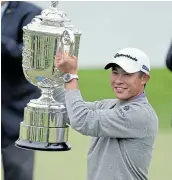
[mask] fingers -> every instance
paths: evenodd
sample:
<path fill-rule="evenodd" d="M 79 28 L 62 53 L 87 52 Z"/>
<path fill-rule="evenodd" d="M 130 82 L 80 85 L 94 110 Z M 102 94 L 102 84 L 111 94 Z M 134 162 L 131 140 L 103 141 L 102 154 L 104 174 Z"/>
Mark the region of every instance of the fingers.
<path fill-rule="evenodd" d="M 55 57 L 55 64 L 56 68 L 58 68 L 72 66 L 74 65 L 74 67 L 76 63 L 77 65 L 77 60 L 79 59 L 75 56 L 69 56 L 68 53 L 64 52 L 66 53 L 62 53 L 59 51 Z"/>
<path fill-rule="evenodd" d="M 60 47 L 56 53 L 55 58 L 55 63 L 59 63 L 58 64 L 63 60 L 63 55 L 61 47 Z"/>
<path fill-rule="evenodd" d="M 64 61 L 62 57 L 58 56 L 55 56 L 55 64 L 56 68 L 58 68 L 62 66 L 63 62 Z"/>
<path fill-rule="evenodd" d="M 77 60 L 79 59 L 75 56 L 73 56 L 71 57 L 75 60 Z"/>
<path fill-rule="evenodd" d="M 62 65 L 64 64 L 64 59 L 62 58 L 63 59 L 59 58 L 56 58 L 55 61 L 56 65 L 59 65 L 57 66 Z"/>
<path fill-rule="evenodd" d="M 56 51 L 56 55 L 62 55 L 62 48 L 61 47 Z"/>

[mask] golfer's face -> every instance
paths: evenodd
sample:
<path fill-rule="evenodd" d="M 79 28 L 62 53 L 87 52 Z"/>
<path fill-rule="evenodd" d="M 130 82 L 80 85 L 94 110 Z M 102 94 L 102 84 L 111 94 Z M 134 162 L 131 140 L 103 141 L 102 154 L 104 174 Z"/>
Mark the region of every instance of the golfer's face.
<path fill-rule="evenodd" d="M 141 77 L 140 73 L 139 72 L 131 74 L 126 72 L 121 68 L 118 66 L 114 68 L 113 69 L 111 75 L 111 84 L 112 88 L 115 93 L 117 98 L 121 100 L 127 100 L 137 95 L 142 92 L 143 92 L 145 82 L 145 78 Z"/>

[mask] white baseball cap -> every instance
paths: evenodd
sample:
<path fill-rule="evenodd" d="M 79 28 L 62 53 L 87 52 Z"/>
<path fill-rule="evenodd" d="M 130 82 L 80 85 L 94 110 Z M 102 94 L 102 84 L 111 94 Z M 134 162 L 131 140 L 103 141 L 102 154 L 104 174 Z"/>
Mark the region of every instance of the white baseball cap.
<path fill-rule="evenodd" d="M 149 75 L 150 71 L 150 61 L 147 55 L 142 51 L 136 48 L 125 48 L 116 53 L 115 57 L 114 55 L 114 60 L 106 65 L 105 68 L 106 69 L 108 69 L 114 66 L 115 64 L 119 66 L 127 72 L 129 73 L 133 73 L 141 71 Z"/>

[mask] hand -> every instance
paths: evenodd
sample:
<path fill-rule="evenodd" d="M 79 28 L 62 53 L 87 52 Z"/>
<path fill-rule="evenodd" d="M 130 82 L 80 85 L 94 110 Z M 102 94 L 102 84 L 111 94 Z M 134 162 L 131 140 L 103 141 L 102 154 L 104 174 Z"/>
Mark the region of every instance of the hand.
<path fill-rule="evenodd" d="M 61 50 L 59 50 L 56 55 L 55 58 L 55 67 L 62 72 L 67 73 L 73 74 L 77 74 L 78 68 L 78 60 L 76 56 L 70 56 L 66 53 L 62 53 Z"/>

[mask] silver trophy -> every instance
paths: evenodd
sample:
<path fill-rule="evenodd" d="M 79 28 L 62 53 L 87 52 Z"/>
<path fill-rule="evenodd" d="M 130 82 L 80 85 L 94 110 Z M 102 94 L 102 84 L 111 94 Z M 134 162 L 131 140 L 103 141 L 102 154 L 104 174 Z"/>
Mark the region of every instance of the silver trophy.
<path fill-rule="evenodd" d="M 72 149 L 68 143 L 68 134 L 69 128 L 64 119 L 64 113 L 66 113 L 65 105 L 54 100 L 53 95 L 54 89 L 59 87 L 64 86 L 63 77 L 63 72 L 60 72 L 55 66 L 54 61 L 56 53 L 59 51 L 67 52 L 70 55 L 78 56 L 79 45 L 81 33 L 73 27 L 70 23 L 71 22 L 67 17 L 65 13 L 57 10 L 58 1 L 51 1 L 50 8 L 42 11 L 40 15 L 35 17 L 28 25 L 23 28 L 24 34 L 23 60 L 22 63 L 24 73 L 27 80 L 34 85 L 40 88 L 42 93 L 41 97 L 38 99 L 32 99 L 27 105 L 24 110 L 24 119 L 20 126 L 20 131 L 19 138 L 15 144 L 18 147 L 27 149 L 47 151 L 66 151 Z"/>

